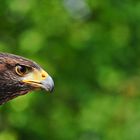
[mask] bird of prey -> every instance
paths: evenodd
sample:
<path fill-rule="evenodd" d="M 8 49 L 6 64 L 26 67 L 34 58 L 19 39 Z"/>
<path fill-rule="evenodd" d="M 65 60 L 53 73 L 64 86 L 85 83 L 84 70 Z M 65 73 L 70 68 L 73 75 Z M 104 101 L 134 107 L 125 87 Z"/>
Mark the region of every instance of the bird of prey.
<path fill-rule="evenodd" d="M 39 65 L 31 60 L 27 59 L 23 57 L 12 54 L 4 53 L 0 53 L 0 105 L 18 96 L 23 95 L 33 90 L 40 88 L 44 89 L 51 92 L 52 91 L 54 87 L 54 83 L 51 77 L 47 72 L 42 69 Z"/>

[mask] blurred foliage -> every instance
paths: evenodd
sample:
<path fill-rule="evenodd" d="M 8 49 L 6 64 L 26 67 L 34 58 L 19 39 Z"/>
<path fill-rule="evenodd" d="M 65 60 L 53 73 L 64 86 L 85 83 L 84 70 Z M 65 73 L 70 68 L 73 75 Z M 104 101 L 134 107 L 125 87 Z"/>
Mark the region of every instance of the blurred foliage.
<path fill-rule="evenodd" d="M 140 46 L 140 1 L 136 0 L 123 1 L 117 0 L 61 0 L 63 1 L 55 0 L 2 0 L 0 6 L 0 51 L 17 54 L 32 59 L 41 65 L 54 78 L 55 84 L 55 90 L 54 94 L 46 94 L 45 91 L 37 91 L 17 98 L 1 106 L 0 121 L 0 140 L 59 140 L 140 140 L 140 84 Z"/>

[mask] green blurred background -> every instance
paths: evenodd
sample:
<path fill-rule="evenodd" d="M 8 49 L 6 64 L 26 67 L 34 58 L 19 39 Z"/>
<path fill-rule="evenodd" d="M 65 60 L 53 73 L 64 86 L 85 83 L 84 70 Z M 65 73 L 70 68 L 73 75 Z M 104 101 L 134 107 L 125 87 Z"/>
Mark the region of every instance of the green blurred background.
<path fill-rule="evenodd" d="M 1 0 L 0 9 L 0 51 L 12 53 L 24 56 L 33 60 L 40 64 L 54 79 L 55 83 L 55 89 L 54 94 L 46 94 L 45 91 L 37 91 L 17 98 L 7 103 L 0 107 L 0 140 L 140 140 L 140 51 L 140 1 L 138 0 L 60 0 Z"/>

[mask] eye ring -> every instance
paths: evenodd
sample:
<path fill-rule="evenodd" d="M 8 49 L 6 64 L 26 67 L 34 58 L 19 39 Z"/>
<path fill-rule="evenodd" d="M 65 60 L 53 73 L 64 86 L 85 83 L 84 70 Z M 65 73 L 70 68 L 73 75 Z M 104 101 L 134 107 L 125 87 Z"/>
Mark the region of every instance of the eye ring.
<path fill-rule="evenodd" d="M 15 68 L 16 73 L 20 76 L 23 76 L 29 72 L 29 71 L 28 67 L 20 65 L 17 65 Z"/>

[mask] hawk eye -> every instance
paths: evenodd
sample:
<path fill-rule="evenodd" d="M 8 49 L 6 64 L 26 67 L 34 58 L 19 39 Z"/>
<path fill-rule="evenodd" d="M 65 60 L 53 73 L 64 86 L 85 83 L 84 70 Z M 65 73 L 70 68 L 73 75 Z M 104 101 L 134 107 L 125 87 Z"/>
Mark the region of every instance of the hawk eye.
<path fill-rule="evenodd" d="M 29 68 L 25 66 L 19 65 L 17 65 L 15 69 L 16 73 L 20 76 L 23 76 L 29 72 Z"/>

